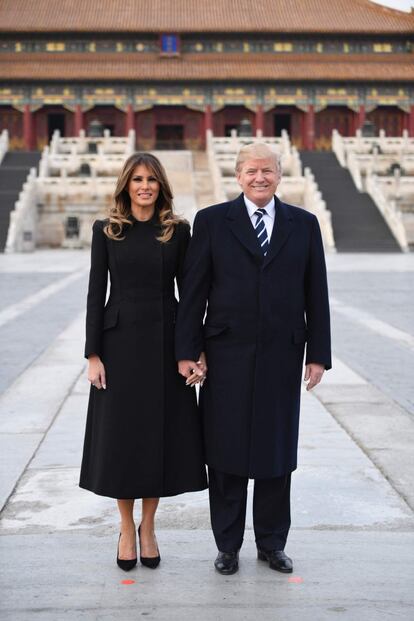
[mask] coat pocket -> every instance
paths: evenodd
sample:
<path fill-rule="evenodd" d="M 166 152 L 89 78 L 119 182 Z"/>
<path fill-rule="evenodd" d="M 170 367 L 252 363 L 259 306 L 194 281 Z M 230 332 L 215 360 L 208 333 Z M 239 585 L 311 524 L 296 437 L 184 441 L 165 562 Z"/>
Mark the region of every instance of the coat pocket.
<path fill-rule="evenodd" d="M 306 342 L 307 340 L 307 329 L 305 328 L 297 328 L 299 329 L 294 329 L 293 333 L 292 338 L 294 344 L 302 344 Z"/>
<path fill-rule="evenodd" d="M 205 338 L 208 338 L 216 336 L 228 330 L 228 326 L 222 326 L 207 324 L 205 324 L 203 329 Z"/>
<path fill-rule="evenodd" d="M 119 310 L 116 306 L 111 308 L 105 309 L 104 313 L 103 326 L 103 330 L 104 330 L 115 327 L 117 325 L 118 321 Z"/>

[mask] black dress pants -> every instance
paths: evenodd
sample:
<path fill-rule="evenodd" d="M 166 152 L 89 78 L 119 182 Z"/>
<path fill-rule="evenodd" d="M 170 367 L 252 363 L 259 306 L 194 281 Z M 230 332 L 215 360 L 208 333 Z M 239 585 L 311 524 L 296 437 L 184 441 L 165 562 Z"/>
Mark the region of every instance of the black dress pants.
<path fill-rule="evenodd" d="M 240 549 L 243 541 L 245 524 L 248 478 L 220 472 L 209 467 L 209 490 L 211 523 L 217 547 L 221 552 L 234 552 Z M 291 474 L 282 477 L 263 479 L 255 479 L 254 485 L 253 508 L 253 520 L 256 544 L 258 548 L 265 550 L 284 550 L 290 526 L 290 488 Z"/>

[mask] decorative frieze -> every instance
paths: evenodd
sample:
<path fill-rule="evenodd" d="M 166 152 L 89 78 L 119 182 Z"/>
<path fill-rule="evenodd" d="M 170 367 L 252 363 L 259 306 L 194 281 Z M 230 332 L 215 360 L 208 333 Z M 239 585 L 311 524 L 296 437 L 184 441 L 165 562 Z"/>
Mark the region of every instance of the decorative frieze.
<path fill-rule="evenodd" d="M 55 37 L 51 39 L 42 38 L 34 39 L 30 38 L 4 39 L 0 42 L 0 52 L 31 53 L 43 53 L 58 54 L 63 52 L 70 53 L 138 53 L 160 53 L 170 55 L 185 53 L 207 54 L 212 53 L 263 53 L 284 54 L 288 53 L 301 54 L 314 53 L 337 54 L 403 54 L 412 52 L 412 42 L 407 38 L 394 39 L 380 38 L 351 39 L 343 37 L 319 40 L 315 37 L 292 38 L 288 35 L 278 35 L 270 34 L 262 38 L 258 37 L 241 36 L 236 38 L 232 36 L 224 36 L 216 37 L 187 35 L 179 36 L 175 34 L 166 33 L 161 35 L 154 34 L 140 37 L 110 38 L 80 38 L 72 39 Z"/>

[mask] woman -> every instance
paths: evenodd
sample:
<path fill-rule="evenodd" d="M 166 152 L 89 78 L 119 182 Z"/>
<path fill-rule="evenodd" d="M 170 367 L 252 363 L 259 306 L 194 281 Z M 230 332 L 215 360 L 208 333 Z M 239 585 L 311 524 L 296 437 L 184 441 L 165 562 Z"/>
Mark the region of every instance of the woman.
<path fill-rule="evenodd" d="M 172 194 L 164 169 L 158 159 L 149 153 L 136 153 L 127 160 L 119 177 L 109 220 L 94 222 L 87 307 L 85 356 L 89 359 L 88 377 L 91 386 L 80 480 L 80 486 L 101 495 L 116 498 L 121 518 L 117 563 L 123 570 L 129 570 L 137 564 L 136 533 L 133 512 L 135 499 L 142 498 L 142 515 L 139 530 L 141 563 L 154 569 L 159 563 L 160 557 L 154 531 L 154 519 L 160 497 L 205 489 L 207 485 L 202 448 L 201 427 L 197 410 L 195 390 L 188 388 L 204 378 L 206 368 L 201 361 L 186 382 L 178 373 L 174 353 L 174 327 L 177 303 L 174 293 L 174 279 L 180 288 L 184 258 L 190 235 L 189 225 L 173 213 Z M 110 296 L 105 306 L 108 270 L 110 275 Z"/>

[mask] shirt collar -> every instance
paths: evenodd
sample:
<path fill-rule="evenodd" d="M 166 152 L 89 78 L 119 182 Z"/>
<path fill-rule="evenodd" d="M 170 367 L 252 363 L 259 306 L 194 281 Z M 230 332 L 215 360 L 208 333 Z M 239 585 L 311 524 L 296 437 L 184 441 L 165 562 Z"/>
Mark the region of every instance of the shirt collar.
<path fill-rule="evenodd" d="M 243 194 L 245 204 L 250 218 L 251 218 L 255 212 L 259 207 L 256 205 L 249 199 Z M 273 220 L 275 217 L 275 200 L 273 196 L 272 198 L 266 206 L 265 204 L 264 208 L 268 216 L 270 216 Z"/>

